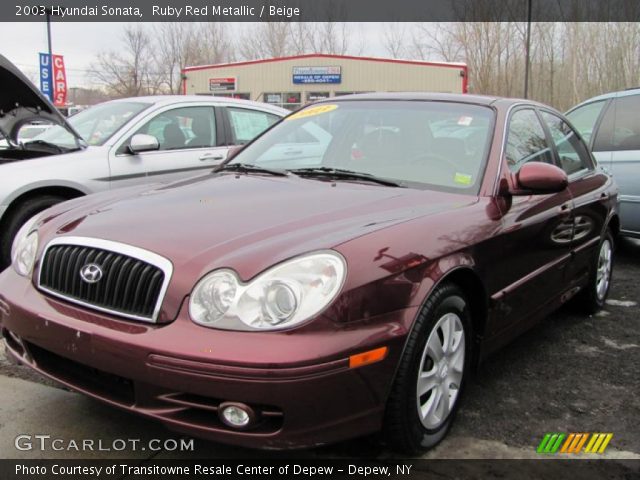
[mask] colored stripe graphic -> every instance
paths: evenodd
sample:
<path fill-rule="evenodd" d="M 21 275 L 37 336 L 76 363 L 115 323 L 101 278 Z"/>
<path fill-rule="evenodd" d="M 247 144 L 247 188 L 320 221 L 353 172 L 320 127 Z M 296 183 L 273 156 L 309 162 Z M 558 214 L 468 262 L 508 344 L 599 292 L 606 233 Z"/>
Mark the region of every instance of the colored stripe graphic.
<path fill-rule="evenodd" d="M 584 444 L 589 436 L 589 433 L 571 433 L 567 438 L 560 452 L 561 453 L 571 453 L 575 454 L 580 453 Z"/>
<path fill-rule="evenodd" d="M 602 454 L 606 449 L 613 436 L 613 433 L 571 433 L 567 434 L 563 433 L 546 433 L 537 448 L 537 453 L 544 454 L 553 454 L 557 453 L 570 454 L 577 454 L 583 452 L 583 448 L 585 444 L 584 453 L 589 453 Z"/>
<path fill-rule="evenodd" d="M 589 441 L 585 450 L 586 453 L 595 453 L 602 454 L 605 450 L 614 434 L 610 433 L 594 433 Z"/>
<path fill-rule="evenodd" d="M 538 453 L 551 454 L 556 453 L 566 435 L 563 433 L 547 433 L 538 447 L 537 450 Z"/>

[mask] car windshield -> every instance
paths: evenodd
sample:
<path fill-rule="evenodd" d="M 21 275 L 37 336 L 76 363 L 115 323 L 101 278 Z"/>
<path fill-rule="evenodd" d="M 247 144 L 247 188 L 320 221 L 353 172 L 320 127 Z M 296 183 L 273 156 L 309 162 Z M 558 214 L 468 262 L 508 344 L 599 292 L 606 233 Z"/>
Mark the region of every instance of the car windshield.
<path fill-rule="evenodd" d="M 103 103 L 82 111 L 71 117 L 67 121 L 82 137 L 90 145 L 102 145 L 117 131 L 126 123 L 144 109 L 150 106 L 150 103 L 134 102 L 123 102 L 119 101 Z M 72 134 L 63 127 L 56 125 L 33 139 L 39 140 L 54 144 L 64 148 L 76 148 L 76 142 Z"/>
<path fill-rule="evenodd" d="M 329 176 L 337 169 L 360 173 L 391 181 L 402 186 L 477 194 L 482 177 L 493 127 L 493 110 L 487 107 L 462 103 L 431 101 L 388 101 L 350 100 L 310 106 L 293 114 L 248 146 L 233 159 L 231 164 L 242 163 L 264 168 L 290 171 L 308 175 L 314 171 Z M 347 182 L 355 179 L 343 176 Z"/>

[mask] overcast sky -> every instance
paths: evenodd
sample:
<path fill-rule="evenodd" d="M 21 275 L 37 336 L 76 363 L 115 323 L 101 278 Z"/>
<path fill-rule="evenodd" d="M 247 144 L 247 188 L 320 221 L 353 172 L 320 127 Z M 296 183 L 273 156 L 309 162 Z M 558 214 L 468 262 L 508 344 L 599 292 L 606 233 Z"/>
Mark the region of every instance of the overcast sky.
<path fill-rule="evenodd" d="M 52 33 L 53 53 L 64 55 L 69 88 L 74 87 L 89 86 L 90 82 L 86 77 L 86 73 L 98 52 L 118 48 L 124 23 L 102 23 L 52 22 Z M 35 82 L 38 78 L 38 53 L 47 51 L 46 23 L 0 23 L 0 52 L 14 63 Z M 358 45 L 362 44 L 362 55 L 386 56 L 382 45 L 383 23 L 362 23 L 357 26 L 359 40 Z M 229 24 L 234 28 L 246 28 L 247 24 Z"/>

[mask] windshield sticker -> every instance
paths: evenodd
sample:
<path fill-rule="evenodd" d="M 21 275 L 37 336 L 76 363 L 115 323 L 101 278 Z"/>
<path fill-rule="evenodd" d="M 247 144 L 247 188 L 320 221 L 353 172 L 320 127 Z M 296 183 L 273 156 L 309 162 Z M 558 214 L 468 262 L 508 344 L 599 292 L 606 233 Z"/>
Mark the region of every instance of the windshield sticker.
<path fill-rule="evenodd" d="M 470 175 L 465 174 L 461 173 L 456 173 L 454 177 L 454 182 L 459 184 L 466 185 L 471 185 L 472 183 L 472 176 Z"/>
<path fill-rule="evenodd" d="M 338 105 L 332 104 L 328 105 L 321 105 L 309 108 L 298 112 L 294 114 L 287 117 L 286 120 L 292 120 L 296 119 L 309 117 L 326 113 L 330 112 L 338 108 Z"/>
<path fill-rule="evenodd" d="M 469 116 L 461 116 L 458 120 L 458 125 L 463 126 L 468 126 L 472 124 L 473 118 Z"/>

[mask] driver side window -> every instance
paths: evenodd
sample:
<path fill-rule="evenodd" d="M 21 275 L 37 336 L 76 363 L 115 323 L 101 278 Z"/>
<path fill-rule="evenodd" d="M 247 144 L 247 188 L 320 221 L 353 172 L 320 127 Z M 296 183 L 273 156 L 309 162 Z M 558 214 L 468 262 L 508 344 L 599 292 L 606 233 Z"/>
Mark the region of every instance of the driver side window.
<path fill-rule="evenodd" d="M 510 171 L 516 174 L 525 163 L 534 161 L 554 164 L 552 153 L 547 142 L 545 134 L 541 124 L 534 110 L 530 109 L 523 109 L 515 112 L 510 118 L 507 139 L 506 151 L 505 155 Z"/>
<path fill-rule="evenodd" d="M 560 162 L 560 167 L 569 175 L 571 175 L 591 168 L 591 162 L 586 147 L 578 136 L 568 124 L 559 117 L 549 112 L 543 111 L 541 114 L 549 129 L 552 138 L 555 144 Z"/>
<path fill-rule="evenodd" d="M 146 134 L 151 135 L 158 139 L 161 151 L 197 148 L 209 148 L 216 145 L 216 127 L 213 107 L 183 107 L 163 112 L 154 117 L 139 129 L 135 134 Z"/>

